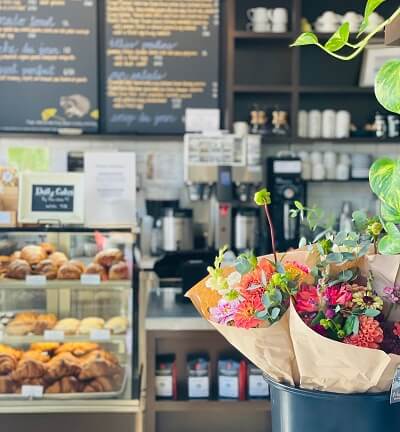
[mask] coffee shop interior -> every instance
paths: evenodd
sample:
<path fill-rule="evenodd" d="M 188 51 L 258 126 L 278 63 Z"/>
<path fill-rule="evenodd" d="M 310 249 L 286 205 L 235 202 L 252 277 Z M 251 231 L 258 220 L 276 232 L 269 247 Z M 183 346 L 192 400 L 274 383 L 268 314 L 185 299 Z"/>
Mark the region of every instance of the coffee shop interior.
<path fill-rule="evenodd" d="M 353 210 L 360 208 L 375 213 L 377 202 L 369 188 L 368 175 L 371 164 L 380 156 L 399 157 L 400 117 L 380 107 L 374 93 L 375 74 L 387 59 L 400 57 L 400 46 L 389 42 L 383 26 L 360 55 L 343 63 L 314 46 L 290 47 L 301 32 L 313 31 L 323 45 L 343 22 L 349 22 L 350 40 L 355 41 L 364 14 L 365 0 L 0 0 L 0 425 L 3 430 L 80 431 L 202 432 L 207 431 L 272 431 L 269 389 L 261 370 L 247 360 L 202 318 L 184 294 L 205 276 L 221 246 L 228 245 L 227 261 L 250 249 L 258 255 L 271 253 L 265 219 L 253 199 L 255 192 L 266 186 L 272 195 L 271 214 L 275 224 L 277 249 L 282 252 L 298 247 L 300 238 L 313 236 L 292 214 L 297 202 L 324 209 L 325 224 L 341 231 L 351 230 Z M 370 17 L 366 33 L 371 33 L 399 7 L 395 0 L 386 0 Z"/>

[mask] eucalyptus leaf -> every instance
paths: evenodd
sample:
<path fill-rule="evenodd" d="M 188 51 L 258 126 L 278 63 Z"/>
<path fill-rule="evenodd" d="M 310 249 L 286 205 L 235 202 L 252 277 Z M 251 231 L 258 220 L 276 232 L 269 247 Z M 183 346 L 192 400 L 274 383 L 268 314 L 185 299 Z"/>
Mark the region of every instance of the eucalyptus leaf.
<path fill-rule="evenodd" d="M 369 317 L 373 317 L 373 318 L 378 316 L 381 312 L 379 310 L 373 309 L 366 309 L 364 313 L 365 315 Z"/>
<path fill-rule="evenodd" d="M 299 248 L 302 248 L 306 246 L 307 244 L 307 239 L 305 237 L 301 237 L 300 241 L 299 242 Z"/>
<path fill-rule="evenodd" d="M 370 186 L 372 190 L 378 197 L 384 203 L 400 216 L 400 159 L 396 160 L 388 158 L 383 158 L 374 162 L 370 169 L 369 179 L 370 177 Z M 400 88 L 400 74 L 399 76 L 399 90 Z M 399 103 L 400 101 L 400 94 L 399 96 Z"/>
<path fill-rule="evenodd" d="M 334 239 L 334 243 L 340 246 L 342 245 L 343 241 L 345 241 L 347 237 L 347 233 L 343 231 L 340 231 L 336 236 Z"/>
<path fill-rule="evenodd" d="M 371 242 L 369 242 L 364 244 L 363 244 L 358 254 L 359 257 L 365 256 L 368 252 L 370 248 L 371 244 Z"/>
<path fill-rule="evenodd" d="M 353 261 L 355 258 L 353 254 L 354 253 L 347 252 L 343 252 L 342 254 L 344 262 L 345 261 Z"/>
<path fill-rule="evenodd" d="M 242 275 L 243 275 L 251 271 L 251 266 L 249 262 L 244 258 L 239 256 L 235 265 L 236 270 Z"/>
<path fill-rule="evenodd" d="M 386 1 L 387 0 L 368 0 L 368 1 L 365 8 L 364 17 L 359 30 L 358 37 L 365 32 L 366 28 L 367 28 L 369 23 L 369 19 L 371 15 L 380 5 Z"/>
<path fill-rule="evenodd" d="M 356 230 L 361 232 L 365 231 L 368 225 L 368 218 L 365 212 L 361 210 L 356 210 L 358 211 L 353 212 L 352 216 Z"/>
<path fill-rule="evenodd" d="M 357 246 L 357 241 L 355 240 L 345 240 L 342 245 L 346 247 L 348 247 L 353 248 Z"/>
<path fill-rule="evenodd" d="M 279 304 L 281 303 L 283 298 L 282 295 L 281 291 L 277 289 L 272 294 L 271 292 L 270 297 L 271 305 L 274 304 Z"/>
<path fill-rule="evenodd" d="M 326 259 L 327 263 L 332 264 L 338 264 L 343 262 L 343 255 L 340 253 L 331 253 L 327 255 Z"/>
<path fill-rule="evenodd" d="M 394 60 L 390 60 L 383 65 L 379 71 L 375 79 L 375 94 L 380 104 L 389 111 L 400 114 L 400 60 Z"/>
<path fill-rule="evenodd" d="M 276 307 L 272 309 L 271 314 L 271 316 L 270 314 L 272 320 L 276 320 L 278 317 L 280 313 L 280 308 Z"/>
<path fill-rule="evenodd" d="M 277 272 L 281 274 L 285 274 L 286 272 L 285 268 L 284 267 L 281 262 L 278 261 L 276 264 L 276 268 Z"/>
<path fill-rule="evenodd" d="M 350 26 L 349 22 L 344 22 L 338 29 L 325 44 L 325 48 L 329 51 L 331 52 L 335 52 L 343 48 L 347 43 L 349 39 L 350 31 Z"/>
<path fill-rule="evenodd" d="M 360 325 L 359 318 L 358 316 L 355 316 L 354 319 L 352 331 L 353 334 L 356 335 L 358 334 Z"/>
<path fill-rule="evenodd" d="M 266 309 L 269 309 L 271 307 L 272 303 L 271 299 L 270 298 L 269 294 L 264 294 L 262 298 L 262 301 Z"/>
<path fill-rule="evenodd" d="M 257 318 L 261 319 L 265 319 L 268 315 L 268 311 L 267 310 L 263 310 L 261 311 L 260 311 L 255 314 Z"/>
<path fill-rule="evenodd" d="M 347 282 L 351 280 L 354 276 L 353 272 L 351 270 L 347 270 L 340 273 L 338 279 L 341 282 Z"/>
<path fill-rule="evenodd" d="M 316 45 L 319 43 L 318 38 L 314 33 L 310 32 L 305 32 L 300 35 L 291 46 L 291 47 L 298 46 L 312 45 Z"/>
<path fill-rule="evenodd" d="M 347 336 L 351 335 L 353 332 L 354 325 L 356 317 L 357 316 L 351 315 L 346 319 L 343 329 L 343 330 Z"/>

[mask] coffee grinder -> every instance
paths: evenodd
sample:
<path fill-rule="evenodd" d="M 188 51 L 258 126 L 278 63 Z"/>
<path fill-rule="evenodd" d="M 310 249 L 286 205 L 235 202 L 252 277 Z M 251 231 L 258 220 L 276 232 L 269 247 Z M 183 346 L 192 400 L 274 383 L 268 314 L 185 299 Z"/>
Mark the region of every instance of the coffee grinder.
<path fill-rule="evenodd" d="M 284 252 L 291 248 L 297 248 L 300 237 L 300 223 L 299 218 L 294 218 L 290 217 L 290 210 L 295 208 L 294 202 L 297 201 L 304 203 L 306 198 L 306 191 L 305 184 L 301 176 L 301 171 L 302 167 L 301 160 L 291 155 L 276 156 L 268 158 L 266 163 L 267 173 L 267 185 L 268 189 L 271 193 L 272 201 L 270 208 L 275 228 L 276 242 L 277 250 Z"/>

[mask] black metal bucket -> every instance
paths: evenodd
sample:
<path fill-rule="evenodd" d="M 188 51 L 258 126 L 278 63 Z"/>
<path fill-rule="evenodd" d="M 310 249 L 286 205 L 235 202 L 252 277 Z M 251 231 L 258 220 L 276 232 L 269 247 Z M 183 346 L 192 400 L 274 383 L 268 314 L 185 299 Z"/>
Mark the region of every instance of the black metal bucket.
<path fill-rule="evenodd" d="M 284 385 L 269 379 L 272 410 L 272 432 L 373 432 L 400 431 L 400 404 L 390 405 L 390 393 L 368 394 L 342 394 L 305 390 Z"/>

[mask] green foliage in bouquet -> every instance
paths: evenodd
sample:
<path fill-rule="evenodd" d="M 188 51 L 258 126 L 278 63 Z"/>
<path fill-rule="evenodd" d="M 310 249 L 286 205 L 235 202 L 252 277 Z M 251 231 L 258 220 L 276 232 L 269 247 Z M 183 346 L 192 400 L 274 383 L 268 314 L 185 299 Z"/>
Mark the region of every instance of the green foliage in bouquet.
<path fill-rule="evenodd" d="M 349 43 L 350 31 L 350 26 L 348 22 L 344 22 L 325 44 L 321 44 L 316 34 L 309 32 L 304 33 L 299 36 L 291 46 L 296 46 L 315 45 L 334 58 L 344 61 L 350 61 L 360 54 L 376 34 L 384 30 L 387 25 L 400 16 L 400 6 L 391 16 L 374 30 L 358 42 L 354 43 Z M 385 63 L 379 71 L 376 77 L 375 84 L 375 94 L 380 104 L 389 111 L 400 114 L 400 60 L 393 59 Z M 369 19 L 371 15 L 385 0 L 368 0 L 365 8 L 364 17 L 357 36 L 359 38 L 363 35 L 368 25 Z M 352 51 L 348 54 L 339 54 L 344 49 Z"/>

